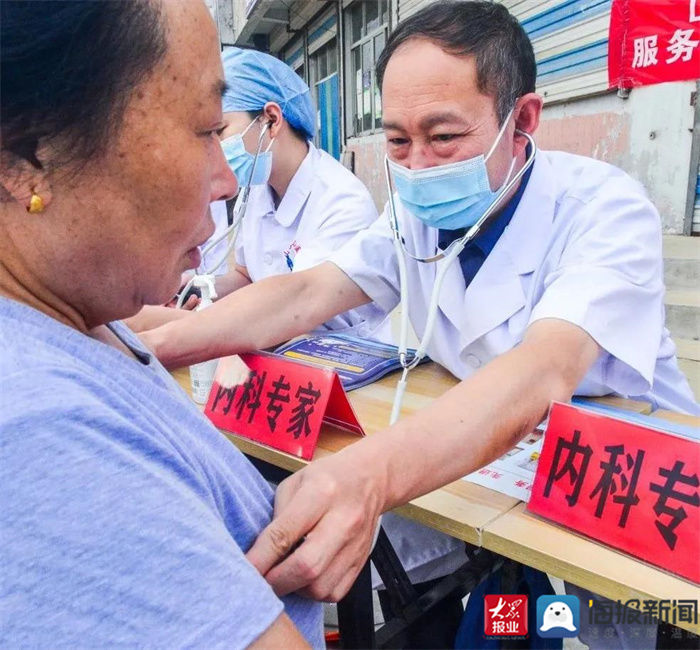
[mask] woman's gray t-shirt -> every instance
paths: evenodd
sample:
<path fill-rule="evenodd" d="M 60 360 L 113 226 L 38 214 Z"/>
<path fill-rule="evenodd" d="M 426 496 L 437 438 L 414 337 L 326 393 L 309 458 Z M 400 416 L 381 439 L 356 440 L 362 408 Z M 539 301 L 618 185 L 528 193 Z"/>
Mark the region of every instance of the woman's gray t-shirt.
<path fill-rule="evenodd" d="M 243 648 L 256 640 L 284 610 L 313 647 L 324 647 L 320 605 L 295 595 L 280 599 L 243 556 L 272 515 L 272 490 L 240 452 L 210 424 L 154 358 L 147 366 L 24 305 L 0 297 L 0 646 L 190 646 Z M 133 348 L 141 345 L 125 326 L 115 322 L 114 331 Z"/>

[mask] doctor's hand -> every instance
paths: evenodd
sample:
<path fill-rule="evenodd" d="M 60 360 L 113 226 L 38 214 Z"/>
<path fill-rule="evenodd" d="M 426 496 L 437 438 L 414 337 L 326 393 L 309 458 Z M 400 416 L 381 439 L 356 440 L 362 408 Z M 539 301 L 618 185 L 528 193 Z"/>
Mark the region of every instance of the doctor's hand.
<path fill-rule="evenodd" d="M 189 296 L 186 300 L 180 307 L 180 309 L 191 311 L 195 309 L 199 305 L 201 301 L 199 297 L 193 294 Z M 169 308 L 177 308 L 178 296 L 176 295 L 173 299 L 164 305 Z"/>
<path fill-rule="evenodd" d="M 183 290 L 188 287 L 187 295 L 185 296 L 180 308 L 186 310 L 193 310 L 199 305 L 201 296 L 199 288 L 193 287 L 190 283 L 194 276 L 194 272 L 190 270 L 183 273 L 181 277 L 180 287 L 175 295 L 166 305 L 167 307 L 176 308 Z"/>
<path fill-rule="evenodd" d="M 315 461 L 281 483 L 276 492 L 273 520 L 262 532 L 247 554 L 247 558 L 267 580 L 279 597 L 298 590 L 310 599 L 337 602 L 347 593 L 368 558 L 378 518 L 383 509 L 385 482 L 379 461 L 364 460 L 351 452 L 356 444 L 332 456 Z"/>

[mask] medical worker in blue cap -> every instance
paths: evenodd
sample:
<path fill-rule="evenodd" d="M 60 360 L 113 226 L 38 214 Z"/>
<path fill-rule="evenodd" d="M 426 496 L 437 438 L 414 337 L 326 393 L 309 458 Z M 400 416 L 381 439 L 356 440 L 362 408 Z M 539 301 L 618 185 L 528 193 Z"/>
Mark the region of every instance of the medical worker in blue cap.
<path fill-rule="evenodd" d="M 369 192 L 355 176 L 331 156 L 314 146 L 316 111 L 307 85 L 291 68 L 275 57 L 254 49 L 228 48 L 223 54 L 224 73 L 228 88 L 223 97 L 224 130 L 221 135 L 224 153 L 241 189 L 233 220 L 241 223 L 235 246 L 236 265 L 225 275 L 216 278 L 216 289 L 219 297 L 266 277 L 310 268 L 325 260 L 354 235 L 376 221 L 378 214 Z M 332 330 L 389 341 L 389 323 L 384 311 L 376 305 L 367 305 L 331 318 L 319 330 Z"/>

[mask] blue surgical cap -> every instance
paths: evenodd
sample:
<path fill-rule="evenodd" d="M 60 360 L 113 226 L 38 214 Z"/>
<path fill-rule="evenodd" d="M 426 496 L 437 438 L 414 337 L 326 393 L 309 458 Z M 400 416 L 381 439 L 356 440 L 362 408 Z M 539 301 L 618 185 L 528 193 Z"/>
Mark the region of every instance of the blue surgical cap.
<path fill-rule="evenodd" d="M 225 50 L 223 54 L 223 63 L 225 78 L 228 88 L 222 97 L 222 112 L 247 111 L 257 112 L 261 110 L 267 102 L 272 101 L 280 105 L 284 117 L 290 125 L 304 132 L 309 140 L 315 136 L 315 112 L 308 85 L 289 66 L 271 55 L 254 50 L 233 47 Z"/>

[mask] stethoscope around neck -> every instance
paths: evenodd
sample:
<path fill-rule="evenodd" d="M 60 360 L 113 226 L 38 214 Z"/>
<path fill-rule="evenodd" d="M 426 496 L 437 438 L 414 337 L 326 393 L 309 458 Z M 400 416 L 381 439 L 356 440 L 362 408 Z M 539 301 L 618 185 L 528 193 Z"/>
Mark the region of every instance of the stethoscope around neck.
<path fill-rule="evenodd" d="M 237 209 L 232 224 L 225 229 L 222 234 L 209 243 L 201 252 L 202 264 L 203 264 L 207 254 L 224 239 L 233 233 L 225 251 L 215 264 L 209 268 L 199 267 L 194 275 L 185 285 L 179 293 L 176 308 L 181 308 L 185 297 L 197 277 L 203 275 L 213 275 L 227 259 L 236 242 L 240 226 L 246 213 L 252 180 L 262 148 L 264 135 L 271 126 L 271 122 L 267 122 L 263 125 L 258 139 L 255 153 L 249 177 L 249 181 L 244 187 L 239 194 Z M 255 120 L 243 131 L 242 136 L 251 127 Z M 271 140 L 268 149 L 273 144 Z"/>
<path fill-rule="evenodd" d="M 389 199 L 388 200 L 389 209 L 388 216 L 393 235 L 393 241 L 398 263 L 399 275 L 401 312 L 399 343 L 399 360 L 403 369 L 402 375 L 397 385 L 389 424 L 394 424 L 399 416 L 409 372 L 418 365 L 425 356 L 427 346 L 431 339 L 437 317 L 439 297 L 447 270 L 469 242 L 474 239 L 494 215 L 501 201 L 514 188 L 534 162 L 537 150 L 534 140 L 528 133 L 516 129 L 516 133 L 528 139 L 530 152 L 523 166 L 501 189 L 479 219 L 467 231 L 463 236 L 453 242 L 444 250 L 433 256 L 427 257 L 418 256 L 408 250 L 400 232 L 388 157 L 385 156 L 385 172 Z M 442 261 L 438 269 L 429 302 L 425 330 L 415 353 L 409 357 L 407 344 L 409 320 L 409 305 L 406 258 L 424 264 Z"/>

